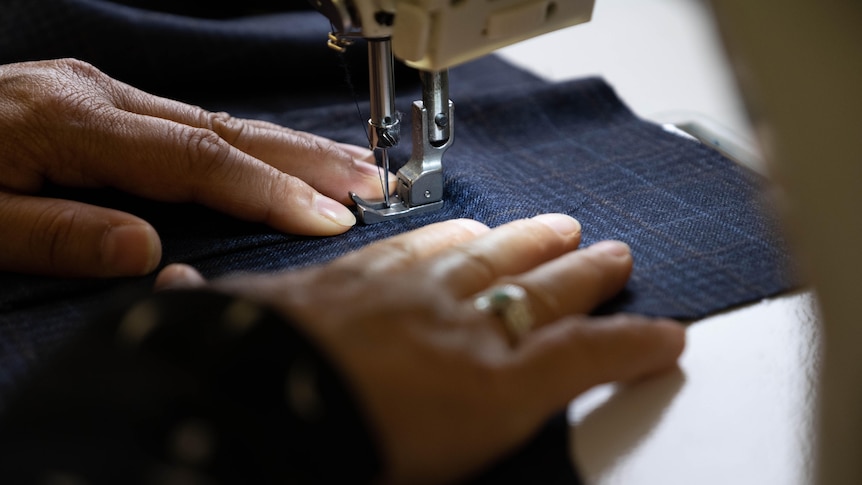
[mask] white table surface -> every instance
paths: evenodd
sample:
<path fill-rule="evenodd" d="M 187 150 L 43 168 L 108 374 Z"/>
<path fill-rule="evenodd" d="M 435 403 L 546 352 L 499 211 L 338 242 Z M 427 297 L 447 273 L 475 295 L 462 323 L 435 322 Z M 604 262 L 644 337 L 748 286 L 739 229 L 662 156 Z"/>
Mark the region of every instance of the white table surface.
<path fill-rule="evenodd" d="M 752 304 L 692 323 L 688 329 L 688 344 L 677 370 L 628 386 L 602 385 L 576 399 L 569 408 L 574 459 L 589 484 L 795 485 L 810 482 L 816 379 L 820 357 L 817 307 L 810 292 L 800 291 Z M 550 80 L 558 81 L 592 75 L 602 75 L 637 115 L 660 122 L 698 120 L 724 128 L 756 149 L 744 108 L 707 7 L 699 0 L 597 0 L 592 22 L 501 49 L 501 56 Z M 762 164 L 754 169 L 766 173 Z"/>

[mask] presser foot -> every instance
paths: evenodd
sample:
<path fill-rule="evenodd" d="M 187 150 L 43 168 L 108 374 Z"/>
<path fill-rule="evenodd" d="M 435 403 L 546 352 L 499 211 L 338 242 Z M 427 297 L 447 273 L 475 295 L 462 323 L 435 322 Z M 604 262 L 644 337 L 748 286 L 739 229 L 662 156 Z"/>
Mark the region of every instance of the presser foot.
<path fill-rule="evenodd" d="M 409 206 L 396 194 L 390 195 L 388 206 L 386 201 L 366 201 L 351 191 L 350 196 L 356 205 L 356 209 L 357 219 L 365 224 L 373 224 L 403 217 L 416 215 L 437 210 L 441 208 L 443 204 L 442 200 L 425 204 L 413 206 Z"/>

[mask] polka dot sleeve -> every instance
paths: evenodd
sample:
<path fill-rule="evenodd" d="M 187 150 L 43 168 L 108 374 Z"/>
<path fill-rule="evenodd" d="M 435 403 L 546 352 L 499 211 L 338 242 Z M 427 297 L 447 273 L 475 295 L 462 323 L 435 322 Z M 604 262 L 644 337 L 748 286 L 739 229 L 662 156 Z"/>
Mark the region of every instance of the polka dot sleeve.
<path fill-rule="evenodd" d="M 197 484 L 270 483 L 369 483 L 380 472 L 380 459 L 372 435 L 344 379 L 312 341 L 286 319 L 263 306 L 213 292 L 196 290 L 163 292 L 144 299 L 95 323 L 32 377 L 5 411 L 0 429 L 0 483 L 18 483 L 180 483 Z"/>

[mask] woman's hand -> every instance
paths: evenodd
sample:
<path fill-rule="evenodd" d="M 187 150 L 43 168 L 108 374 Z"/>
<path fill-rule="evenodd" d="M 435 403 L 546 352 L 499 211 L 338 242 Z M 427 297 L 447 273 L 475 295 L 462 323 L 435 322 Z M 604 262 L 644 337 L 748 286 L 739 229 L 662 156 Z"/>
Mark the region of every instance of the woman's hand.
<path fill-rule="evenodd" d="M 285 232 L 308 235 L 332 235 L 346 231 L 356 221 L 345 205 L 351 190 L 366 198 L 380 196 L 380 176 L 370 151 L 264 122 L 240 119 L 148 94 L 115 80 L 85 62 L 67 59 L 0 66 L 0 256 L 0 270 L 62 275 L 110 276 L 143 274 L 153 270 L 161 258 L 161 245 L 157 234 L 147 222 L 127 213 L 65 200 L 50 199 L 33 196 L 47 181 L 70 187 L 113 187 L 141 196 L 163 201 L 200 203 L 243 219 L 263 222 Z"/>
<path fill-rule="evenodd" d="M 438 223 L 370 246 L 323 266 L 281 275 L 233 277 L 211 283 L 215 288 L 268 304 L 289 314 L 316 340 L 346 374 L 378 435 L 386 466 L 386 481 L 397 483 L 435 483 L 464 478 L 528 439 L 548 417 L 564 408 L 571 399 L 596 384 L 613 381 L 629 381 L 674 365 L 684 346 L 684 327 L 671 321 L 627 315 L 591 318 L 585 314 L 624 288 L 632 267 L 632 257 L 626 244 L 609 240 L 578 251 L 580 224 L 566 215 L 550 214 L 511 223 L 492 230 L 475 221 L 459 220 Z M 498 317 L 475 309 L 474 300 L 480 293 L 503 282 L 524 287 L 534 321 L 533 329 L 516 340 Z M 189 266 L 176 265 L 167 267 L 157 278 L 157 287 L 197 286 L 208 284 Z"/>

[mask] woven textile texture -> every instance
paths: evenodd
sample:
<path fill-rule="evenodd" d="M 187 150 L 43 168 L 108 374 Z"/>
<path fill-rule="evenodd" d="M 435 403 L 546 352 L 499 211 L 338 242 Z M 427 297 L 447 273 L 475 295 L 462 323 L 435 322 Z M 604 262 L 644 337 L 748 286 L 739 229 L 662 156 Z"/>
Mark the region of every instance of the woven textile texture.
<path fill-rule="evenodd" d="M 185 262 L 197 267 L 206 277 L 216 277 L 239 271 L 264 272 L 283 271 L 324 262 L 374 241 L 437 221 L 459 217 L 471 217 L 492 226 L 545 212 L 567 212 L 583 224 L 583 245 L 614 237 L 631 245 L 636 265 L 627 289 L 598 312 L 623 311 L 690 319 L 780 293 L 794 285 L 788 252 L 769 206 L 762 203 L 766 181 L 712 150 L 635 116 L 600 77 L 556 84 L 548 84 L 491 56 L 451 70 L 451 97 L 455 104 L 455 143 L 444 158 L 445 205 L 436 213 L 352 229 L 340 237 L 316 238 L 288 236 L 261 225 L 237 221 L 201 207 L 150 202 L 108 190 L 80 191 L 48 187 L 46 195 L 70 197 L 131 212 L 153 223 L 165 244 L 162 264 Z M 322 46 L 329 25 L 315 11 L 242 17 L 234 20 L 199 19 L 114 5 L 95 0 L 13 0 L 0 20 L 0 62 L 67 56 L 79 57 L 134 85 L 239 116 L 263 119 L 347 142 L 366 144 L 363 123 L 368 111 L 361 46 L 342 60 Z M 153 276 L 118 280 L 69 280 L 0 273 L 0 400 L 26 372 L 86 321 L 117 289 L 147 291 Z M 420 97 L 416 75 L 398 67 L 398 106 L 408 127 L 411 101 Z M 518 462 L 550 459 L 531 445 L 501 468 L 516 482 Z M 565 419 L 556 419 L 551 438 L 539 434 L 545 442 L 565 443 Z M 409 155 L 409 139 L 393 152 L 394 160 L 404 162 Z M 541 483 L 569 483 L 577 478 L 564 473 Z M 566 457 L 565 446 L 556 446 L 551 455 Z M 353 91 L 345 79 L 345 70 L 352 73 Z M 538 478 L 525 474 L 523 484 Z"/>

